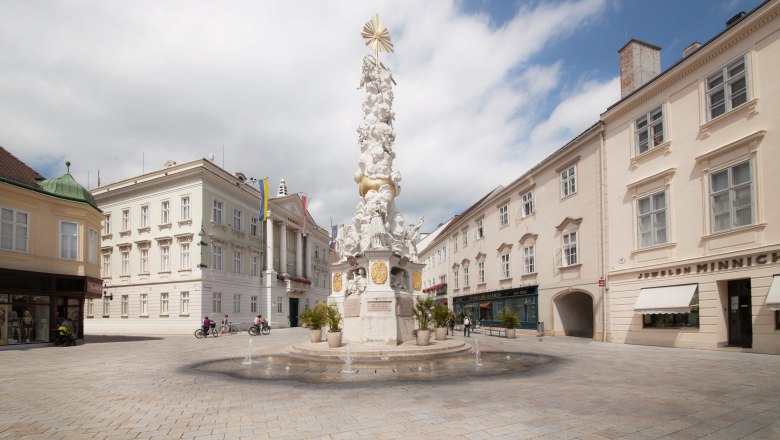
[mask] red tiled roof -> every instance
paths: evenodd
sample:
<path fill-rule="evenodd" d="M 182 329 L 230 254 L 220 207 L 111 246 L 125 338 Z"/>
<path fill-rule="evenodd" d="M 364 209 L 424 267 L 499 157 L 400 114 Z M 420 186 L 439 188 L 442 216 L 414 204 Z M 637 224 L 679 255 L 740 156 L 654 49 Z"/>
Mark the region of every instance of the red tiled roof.
<path fill-rule="evenodd" d="M 41 189 L 42 187 L 38 184 L 37 180 L 43 180 L 45 178 L 9 152 L 0 145 L 0 177 L 20 183 L 34 188 Z"/>

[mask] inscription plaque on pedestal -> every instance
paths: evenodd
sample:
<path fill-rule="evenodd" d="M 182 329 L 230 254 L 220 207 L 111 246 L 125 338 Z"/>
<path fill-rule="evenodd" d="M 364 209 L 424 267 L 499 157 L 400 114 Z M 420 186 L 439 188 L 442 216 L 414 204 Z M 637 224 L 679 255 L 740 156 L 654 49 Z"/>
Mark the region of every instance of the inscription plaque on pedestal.
<path fill-rule="evenodd" d="M 398 303 L 398 313 L 397 311 L 398 316 L 412 316 L 413 302 L 412 298 L 399 298 Z"/>
<path fill-rule="evenodd" d="M 344 318 L 355 317 L 360 317 L 360 298 L 350 298 L 344 301 Z"/>
<path fill-rule="evenodd" d="M 391 312 L 391 301 L 369 301 L 367 304 L 367 308 L 368 312 Z"/>

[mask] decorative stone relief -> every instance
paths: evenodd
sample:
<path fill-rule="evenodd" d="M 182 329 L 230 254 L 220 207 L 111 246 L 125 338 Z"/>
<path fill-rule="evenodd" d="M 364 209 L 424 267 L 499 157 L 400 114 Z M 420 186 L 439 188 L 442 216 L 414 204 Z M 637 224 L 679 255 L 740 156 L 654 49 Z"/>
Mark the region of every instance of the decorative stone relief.
<path fill-rule="evenodd" d="M 332 280 L 333 288 L 334 292 L 340 292 L 342 288 L 342 274 L 340 273 L 335 273 L 333 276 L 333 282 Z"/>
<path fill-rule="evenodd" d="M 388 271 L 387 267 L 384 262 L 380 261 L 375 261 L 371 266 L 371 274 L 372 280 L 375 284 L 380 285 L 384 285 L 387 281 L 388 275 Z"/>

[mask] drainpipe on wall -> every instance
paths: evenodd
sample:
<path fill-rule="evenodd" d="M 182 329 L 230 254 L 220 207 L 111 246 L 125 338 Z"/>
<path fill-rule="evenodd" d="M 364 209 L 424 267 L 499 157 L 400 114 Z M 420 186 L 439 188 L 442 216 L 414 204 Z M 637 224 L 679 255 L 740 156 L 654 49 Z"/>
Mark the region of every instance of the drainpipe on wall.
<path fill-rule="evenodd" d="M 604 280 L 604 285 L 601 289 L 602 299 L 602 342 L 607 342 L 607 311 L 608 277 L 605 272 L 607 267 L 606 242 L 608 236 L 605 232 L 606 218 L 605 199 L 604 195 L 606 166 L 604 150 L 605 146 L 605 137 L 604 124 L 602 121 L 602 127 L 600 139 L 599 156 L 599 162 L 601 170 L 599 174 L 600 185 L 601 191 L 599 192 L 600 230 L 601 237 L 600 244 L 601 250 L 600 271 Z"/>

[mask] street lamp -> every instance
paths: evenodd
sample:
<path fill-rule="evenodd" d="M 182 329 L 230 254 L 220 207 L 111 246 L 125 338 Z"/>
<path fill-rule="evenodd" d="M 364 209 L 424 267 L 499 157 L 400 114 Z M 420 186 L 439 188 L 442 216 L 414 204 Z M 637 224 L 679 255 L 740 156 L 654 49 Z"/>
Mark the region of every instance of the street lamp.
<path fill-rule="evenodd" d="M 207 265 L 203 263 L 203 247 L 208 246 L 208 243 L 204 240 L 207 235 L 204 230 L 202 226 L 201 229 L 198 234 L 199 238 L 199 242 L 196 244 L 201 247 L 200 255 L 201 253 L 200 263 L 197 267 L 201 269 L 205 269 L 209 267 Z"/>

